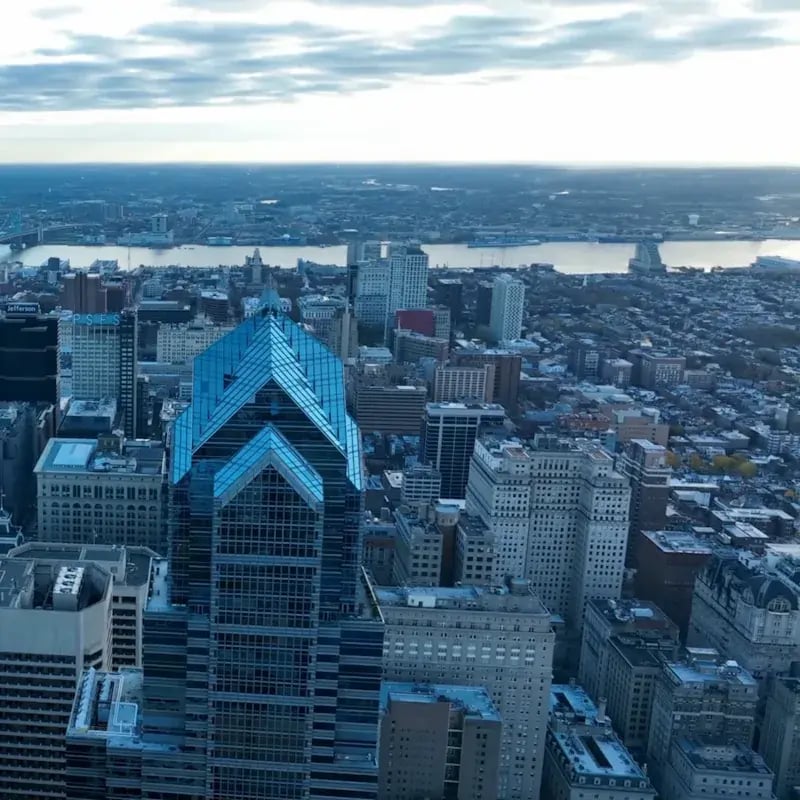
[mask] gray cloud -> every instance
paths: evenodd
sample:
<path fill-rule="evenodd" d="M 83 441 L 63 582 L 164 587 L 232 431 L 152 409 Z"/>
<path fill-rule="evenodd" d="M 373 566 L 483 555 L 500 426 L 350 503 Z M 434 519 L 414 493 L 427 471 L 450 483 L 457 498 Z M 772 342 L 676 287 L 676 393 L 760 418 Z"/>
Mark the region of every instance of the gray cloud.
<path fill-rule="evenodd" d="M 774 20 L 765 17 L 737 18 L 703 15 L 700 2 L 692 3 L 698 14 L 678 18 L 691 28 L 674 37 L 662 34 L 670 20 L 664 9 L 680 0 L 648 0 L 646 7 L 610 19 L 573 21 L 551 29 L 536 15 L 458 16 L 442 27 L 421 29 L 416 38 L 400 47 L 383 37 L 306 22 L 279 24 L 222 20 L 211 22 L 194 19 L 146 24 L 123 41 L 104 36 L 74 33 L 64 49 L 46 48 L 36 52 L 41 63 L 0 66 L 0 110 L 115 108 L 208 105 L 222 102 L 257 103 L 292 99 L 304 94 L 364 91 L 415 78 L 460 77 L 485 83 L 487 72 L 504 80 L 527 70 L 579 67 L 601 53 L 608 64 L 676 61 L 701 51 L 749 50 L 773 47 L 785 43 L 773 30 Z M 302 53 L 288 54 L 276 45 L 289 37 L 302 43 Z M 223 0 L 183 0 L 208 8 Z M 164 55 L 166 45 L 175 55 Z"/>

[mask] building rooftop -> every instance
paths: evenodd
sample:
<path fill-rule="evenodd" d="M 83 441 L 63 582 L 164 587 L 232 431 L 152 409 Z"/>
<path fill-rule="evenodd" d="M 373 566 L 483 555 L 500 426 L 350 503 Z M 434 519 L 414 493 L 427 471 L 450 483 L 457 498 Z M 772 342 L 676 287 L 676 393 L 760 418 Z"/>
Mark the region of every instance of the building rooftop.
<path fill-rule="evenodd" d="M 655 628 L 674 627 L 673 623 L 665 613 L 653 602 L 634 598 L 627 599 L 595 598 L 589 600 L 589 607 L 602 616 L 613 625 L 633 626 L 637 628 Z"/>
<path fill-rule="evenodd" d="M 506 587 L 485 588 L 471 586 L 453 587 L 376 587 L 375 593 L 381 608 L 402 607 L 409 607 L 429 610 L 489 611 L 502 611 L 510 613 L 538 614 L 549 618 L 549 614 L 537 596 L 530 592 L 526 584 L 524 590 L 521 586 L 519 593 L 513 593 Z"/>
<path fill-rule="evenodd" d="M 750 673 L 733 660 L 723 661 L 716 650 L 709 648 L 687 648 L 687 656 L 684 660 L 666 663 L 664 669 L 667 676 L 673 684 L 686 686 L 697 685 L 706 685 L 710 686 L 722 683 L 756 688 L 757 683 Z"/>
<path fill-rule="evenodd" d="M 723 772 L 727 774 L 757 774 L 771 777 L 772 773 L 761 756 L 742 744 L 724 745 L 716 745 L 706 744 L 700 741 L 682 738 L 674 743 L 673 747 L 691 762 L 696 771 Z"/>
<path fill-rule="evenodd" d="M 451 412 L 455 413 L 462 412 L 476 412 L 494 415 L 500 415 L 505 416 L 505 410 L 502 405 L 493 403 L 469 403 L 447 402 L 426 403 L 426 408 L 428 412 Z"/>
<path fill-rule="evenodd" d="M 106 545 L 65 544 L 41 542 L 29 542 L 10 551 L 8 556 L 12 558 L 34 559 L 41 562 L 62 561 L 85 561 L 97 563 L 113 575 L 116 582 L 131 586 L 142 585 L 149 580 L 152 560 L 159 557 L 156 553 L 144 547 L 130 547 Z"/>
<path fill-rule="evenodd" d="M 609 641 L 611 646 L 617 649 L 627 663 L 636 668 L 659 667 L 664 660 L 673 656 L 677 647 L 677 640 L 667 635 L 665 631 L 636 631 L 612 636 Z"/>
<path fill-rule="evenodd" d="M 47 444 L 34 469 L 36 474 L 87 473 L 119 473 L 149 475 L 156 476 L 161 475 L 164 456 L 164 447 L 158 442 L 135 440 L 123 443 L 119 453 L 110 448 L 102 449 L 97 439 L 81 439 L 51 438 Z"/>
<path fill-rule="evenodd" d="M 39 562 L 30 558 L 6 558 L 0 559 L 0 608 L 37 611 L 79 612 L 101 601 L 109 592 L 111 584 L 111 575 L 93 564 L 82 564 L 70 561 Z"/>
<path fill-rule="evenodd" d="M 381 712 L 386 713 L 391 702 L 430 704 L 442 702 L 447 702 L 461 710 L 469 717 L 475 717 L 485 720 L 500 721 L 501 717 L 486 689 L 481 687 L 440 684 L 435 685 L 400 682 L 383 682 L 381 686 Z"/>
<path fill-rule="evenodd" d="M 117 401 L 113 398 L 106 398 L 98 400 L 71 400 L 66 417 L 104 417 L 114 419 L 117 412 Z"/>
<path fill-rule="evenodd" d="M 615 778 L 640 781 L 648 785 L 645 774 L 613 731 L 609 719 L 600 713 L 584 690 L 577 685 L 552 685 L 550 700 L 550 739 L 560 751 L 574 775 L 582 777 Z"/>
<path fill-rule="evenodd" d="M 711 555 L 713 551 L 711 547 L 692 533 L 685 531 L 642 531 L 642 535 L 646 536 L 651 541 L 662 551 L 666 553 L 681 553 L 697 555 Z"/>

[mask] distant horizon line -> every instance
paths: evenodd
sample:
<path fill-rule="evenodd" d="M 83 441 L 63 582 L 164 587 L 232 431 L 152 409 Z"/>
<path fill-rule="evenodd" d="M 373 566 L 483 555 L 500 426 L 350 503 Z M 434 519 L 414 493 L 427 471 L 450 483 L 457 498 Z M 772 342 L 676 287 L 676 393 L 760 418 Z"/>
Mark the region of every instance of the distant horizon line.
<path fill-rule="evenodd" d="M 596 171 L 630 169 L 665 170 L 771 171 L 800 170 L 800 162 L 781 164 L 709 162 L 556 162 L 515 161 L 501 162 L 463 161 L 262 161 L 255 160 L 181 161 L 6 161 L 0 160 L 0 169 L 9 168 L 121 167 L 333 167 L 421 167 L 506 169 L 510 168 L 568 170 L 578 169 Z"/>

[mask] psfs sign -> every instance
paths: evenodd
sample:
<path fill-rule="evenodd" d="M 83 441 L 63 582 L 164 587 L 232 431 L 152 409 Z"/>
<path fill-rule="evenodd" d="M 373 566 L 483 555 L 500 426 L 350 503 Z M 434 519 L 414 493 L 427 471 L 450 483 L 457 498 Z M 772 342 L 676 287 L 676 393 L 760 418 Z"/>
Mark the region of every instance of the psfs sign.
<path fill-rule="evenodd" d="M 78 325 L 97 326 L 120 326 L 120 315 L 114 313 L 108 314 L 98 313 L 96 314 L 75 314 L 73 317 L 73 322 Z"/>

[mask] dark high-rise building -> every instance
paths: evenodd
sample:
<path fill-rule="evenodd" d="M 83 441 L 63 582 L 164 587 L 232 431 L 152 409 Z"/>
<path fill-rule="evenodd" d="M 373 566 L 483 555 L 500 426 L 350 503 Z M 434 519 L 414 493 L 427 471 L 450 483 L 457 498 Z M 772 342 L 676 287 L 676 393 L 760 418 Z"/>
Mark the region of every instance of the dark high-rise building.
<path fill-rule="evenodd" d="M 436 304 L 447 307 L 450 311 L 451 315 L 451 319 L 453 323 L 459 323 L 463 316 L 463 281 L 459 278 L 439 278 L 434 285 L 434 298 Z"/>
<path fill-rule="evenodd" d="M 498 404 L 427 403 L 422 423 L 420 449 L 421 461 L 432 466 L 441 473 L 441 498 L 458 499 L 465 497 L 470 464 L 478 431 L 483 423 L 501 423 L 505 418 L 505 410 Z"/>
<path fill-rule="evenodd" d="M 156 570 L 144 625 L 144 685 L 137 694 L 134 680 L 125 701 L 140 704 L 141 720 L 131 711 L 132 724 L 120 732 L 102 706 L 117 697 L 111 689 L 95 691 L 96 679 L 82 682 L 67 736 L 70 785 L 81 799 L 100 797 L 125 772 L 126 787 L 138 781 L 144 797 L 207 800 L 375 798 L 377 793 L 377 742 L 383 635 L 381 618 L 360 566 L 363 472 L 359 431 L 345 409 L 343 365 L 325 346 L 287 319 L 265 312 L 249 318 L 195 359 L 192 404 L 174 423 L 170 467 L 170 551 L 168 568 Z"/>
<path fill-rule="evenodd" d="M 106 294 L 100 275 L 80 271 L 64 275 L 61 294 L 61 304 L 63 308 L 78 314 L 102 314 L 107 311 Z"/>
<path fill-rule="evenodd" d="M 596 341 L 584 338 L 576 341 L 571 344 L 568 355 L 568 367 L 578 380 L 584 380 L 597 381 L 600 375 L 603 351 Z"/>
<path fill-rule="evenodd" d="M 124 431 L 129 438 L 137 438 L 138 408 L 138 323 L 136 310 L 128 310 L 120 314 L 119 337 L 119 402 L 121 407 Z"/>
<path fill-rule="evenodd" d="M 483 325 L 487 326 L 490 324 L 493 287 L 493 283 L 489 281 L 482 281 L 478 283 L 477 290 L 475 319 L 476 325 Z"/>
<path fill-rule="evenodd" d="M 482 366 L 486 364 L 494 364 L 494 378 L 493 401 L 502 405 L 510 412 L 517 407 L 522 365 L 522 357 L 518 354 L 499 349 L 490 349 L 466 348 L 453 352 L 452 363 L 459 366 Z"/>
<path fill-rule="evenodd" d="M 58 321 L 56 317 L 40 315 L 37 304 L 13 303 L 7 306 L 5 316 L 0 317 L 0 401 L 37 402 L 56 403 L 58 396 Z"/>

